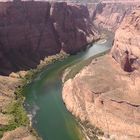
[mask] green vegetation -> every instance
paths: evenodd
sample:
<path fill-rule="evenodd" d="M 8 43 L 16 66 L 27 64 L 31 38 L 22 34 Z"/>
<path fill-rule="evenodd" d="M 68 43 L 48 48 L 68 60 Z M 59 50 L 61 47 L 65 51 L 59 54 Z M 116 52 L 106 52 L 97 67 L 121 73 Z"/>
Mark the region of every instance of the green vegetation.
<path fill-rule="evenodd" d="M 6 115 L 11 115 L 11 119 L 12 118 L 9 122 L 8 125 L 7 125 L 0 127 L 0 137 L 2 137 L 4 132 L 13 130 L 18 127 L 23 126 L 28 126 L 29 122 L 26 111 L 25 110 L 23 106 L 24 98 L 22 94 L 22 88 L 17 88 L 17 90 L 15 92 L 15 100 L 12 100 L 14 101 L 10 103 L 2 113 Z"/>
<path fill-rule="evenodd" d="M 10 122 L 10 126 L 11 125 L 16 128 L 16 127 L 21 126 L 27 126 L 29 124 L 29 120 L 28 119 L 27 114 L 23 106 L 24 98 L 22 92 L 22 88 L 18 88 L 20 89 L 17 89 L 15 93 L 16 97 L 16 100 L 12 102 L 9 106 L 8 110 L 7 110 L 10 115 L 11 113 L 14 117 L 14 119 Z"/>
<path fill-rule="evenodd" d="M 33 78 L 48 65 L 53 63 L 57 61 L 57 60 L 61 60 L 67 57 L 69 55 L 64 52 L 59 52 L 61 53 L 51 56 L 50 56 L 46 58 L 42 61 L 40 61 L 40 63 L 37 67 L 36 69 L 31 69 L 23 79 L 22 77 L 22 86 L 16 89 L 15 94 L 15 100 L 12 101 L 2 113 L 6 115 L 10 115 L 13 117 L 11 117 L 12 119 L 10 120 L 8 125 L 1 126 L 0 129 L 0 138 L 2 137 L 4 132 L 13 130 L 18 127 L 23 126 L 27 126 L 32 134 L 37 136 L 36 132 L 31 128 L 29 126 L 29 120 L 27 116 L 27 114 L 23 106 L 24 100 L 25 99 L 23 95 L 23 87 L 25 86 L 32 81 Z M 92 60 L 92 59 L 101 56 L 108 52 L 104 52 L 104 53 L 99 54 L 84 61 L 81 61 L 77 64 L 71 67 L 70 68 L 70 72 L 66 75 L 65 80 L 66 82 L 69 78 L 73 78 L 83 67 L 88 65 Z"/>
<path fill-rule="evenodd" d="M 23 126 L 27 126 L 32 134 L 36 136 L 37 136 L 36 131 L 32 128 L 29 125 L 29 120 L 27 116 L 27 114 L 23 106 L 24 100 L 25 99 L 23 93 L 23 87 L 30 83 L 34 77 L 48 65 L 53 63 L 57 61 L 57 60 L 61 60 L 68 56 L 69 55 L 62 51 L 60 53 L 55 55 L 46 57 L 43 61 L 41 60 L 39 65 L 38 65 L 36 69 L 32 69 L 28 71 L 28 72 L 24 78 L 22 78 L 22 82 L 21 87 L 18 87 L 15 92 L 15 99 L 6 107 L 2 113 L 6 115 L 11 115 L 11 119 L 12 118 L 9 122 L 8 125 L 0 126 L 0 138 L 2 137 L 4 132 L 13 130 L 18 127 Z"/>
<path fill-rule="evenodd" d="M 92 60 L 96 58 L 104 55 L 109 52 L 109 51 L 110 50 L 106 51 L 102 53 L 101 53 L 89 58 L 89 59 L 82 61 L 81 61 L 75 65 L 72 66 L 68 68 L 68 72 L 69 71 L 67 75 L 66 73 L 66 76 L 64 78 L 64 82 L 65 82 L 70 79 L 74 78 L 77 73 L 80 73 L 78 72 L 86 66 L 90 64 Z"/>
<path fill-rule="evenodd" d="M 49 56 L 44 58 L 44 60 L 41 60 L 39 65 L 38 65 L 36 69 L 33 69 L 29 70 L 25 77 L 23 79 L 23 85 L 25 85 L 29 84 L 32 80 L 32 78 L 33 80 L 35 76 L 44 69 L 47 68 L 45 67 L 53 63 L 54 63 L 59 60 L 59 61 L 64 59 L 65 58 L 69 56 L 69 54 L 68 54 L 63 51 L 59 52 L 61 53 L 55 55 Z"/>

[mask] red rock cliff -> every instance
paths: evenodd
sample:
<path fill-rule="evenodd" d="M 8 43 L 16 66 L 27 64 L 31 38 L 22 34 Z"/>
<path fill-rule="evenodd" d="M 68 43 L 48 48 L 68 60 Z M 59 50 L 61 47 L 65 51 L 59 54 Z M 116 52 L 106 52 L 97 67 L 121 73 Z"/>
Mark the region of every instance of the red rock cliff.
<path fill-rule="evenodd" d="M 121 66 L 125 71 L 129 71 L 130 72 L 140 68 L 140 10 L 136 10 L 129 16 L 125 19 L 117 31 L 116 30 L 114 45 L 112 49 L 112 54 L 115 59 Z"/>
<path fill-rule="evenodd" d="M 85 45 L 90 42 L 95 34 L 90 28 L 89 15 L 87 8 L 84 6 L 68 4 L 64 2 L 50 4 L 49 2 L 36 2 L 32 1 L 24 2 L 1 2 L 0 5 L 0 66 L 1 66 L 0 70 L 0 74 L 8 74 L 12 71 L 16 71 L 22 69 L 27 69 L 35 67 L 39 62 L 39 60 L 46 56 L 55 54 L 60 52 L 61 48 L 68 53 L 75 53 L 80 50 L 85 48 Z"/>
<path fill-rule="evenodd" d="M 90 12 L 90 16 L 94 25 L 99 29 L 100 29 L 104 28 L 109 30 L 114 31 L 118 28 L 121 22 L 123 21 L 124 17 L 131 13 L 135 8 L 138 4 L 139 3 L 140 5 L 140 2 L 136 1 L 137 2 L 132 2 L 132 1 L 129 3 L 124 1 L 127 1 L 125 0 L 121 2 L 117 1 L 114 4 L 114 2 L 110 0 L 109 2 L 105 1 L 97 4 L 88 4 L 88 8 Z"/>
<path fill-rule="evenodd" d="M 104 134 L 110 138 L 106 139 L 125 140 L 140 140 L 140 10 L 136 10 L 122 22 L 121 26 L 118 29 L 115 36 L 114 45 L 112 50 L 110 54 L 101 57 L 96 59 L 93 59 L 91 63 L 83 69 L 73 78 L 68 80 L 64 83 L 63 92 L 63 99 L 65 103 L 67 108 L 71 113 L 82 120 L 80 121 L 86 122 L 103 130 Z M 93 135 L 91 135 L 92 130 L 90 130 L 89 137 Z"/>

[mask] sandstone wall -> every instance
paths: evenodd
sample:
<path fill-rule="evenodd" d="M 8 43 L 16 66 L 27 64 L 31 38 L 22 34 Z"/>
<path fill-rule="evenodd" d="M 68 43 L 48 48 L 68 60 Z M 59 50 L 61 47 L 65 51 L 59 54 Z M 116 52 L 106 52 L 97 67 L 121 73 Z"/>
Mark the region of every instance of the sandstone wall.
<path fill-rule="evenodd" d="M 116 30 L 114 45 L 111 52 L 112 52 L 112 55 L 119 64 L 120 62 L 121 67 L 126 71 L 130 71 L 129 72 L 140 69 L 140 10 L 136 10 L 129 16 L 125 19 L 117 31 Z"/>
<path fill-rule="evenodd" d="M 116 63 L 111 57 L 106 55 L 97 59 L 92 61 L 90 65 L 87 66 L 82 70 L 72 79 L 67 80 L 64 84 L 63 91 L 63 100 L 67 108 L 72 114 L 78 118 L 83 122 L 87 122 L 91 125 L 99 128 L 105 133 L 104 137 L 109 136 L 108 140 L 113 140 L 111 139 L 120 140 L 139 140 L 140 136 L 140 80 L 140 76 L 135 77 L 136 73 L 131 75 L 123 71 Z M 91 132 L 89 136 L 93 136 Z"/>
<path fill-rule="evenodd" d="M 87 8 L 84 6 L 70 4 L 66 4 L 65 2 L 56 3 L 42 2 L 36 2 L 32 1 L 24 2 L 16 1 L 18 2 L 1 2 L 0 5 L 0 66 L 1 66 L 0 70 L 0 74 L 8 74 L 12 71 L 17 71 L 21 69 L 27 69 L 35 67 L 39 62 L 39 60 L 46 56 L 51 55 L 58 53 L 62 49 L 68 53 L 75 53 L 80 50 L 85 48 L 87 43 L 92 42 L 93 38 L 96 33 L 92 31 L 89 19 L 89 14 Z"/>
<path fill-rule="evenodd" d="M 136 1 L 138 2 L 129 3 L 124 1 L 120 2 L 117 1 L 115 4 L 113 1 L 108 2 L 104 2 L 96 4 L 92 3 L 93 4 L 88 4 L 88 8 L 90 12 L 90 16 L 93 23 L 98 29 L 100 29 L 104 28 L 109 30 L 114 31 L 118 28 L 120 24 L 123 20 L 125 16 L 126 16 L 132 12 L 132 10 L 134 10 L 140 2 Z"/>
<path fill-rule="evenodd" d="M 104 132 L 106 136 L 111 135 L 106 139 L 125 140 L 140 140 L 140 43 L 140 9 L 136 9 L 132 14 L 125 18 L 121 25 L 118 29 L 115 36 L 114 45 L 112 49 L 110 54 L 101 57 L 93 60 L 91 63 L 82 70 L 72 79 L 70 79 L 64 83 L 63 92 L 63 99 L 65 103 L 67 108 L 72 114 L 81 119 L 81 121 L 88 122 L 92 125 L 100 128 Z"/>

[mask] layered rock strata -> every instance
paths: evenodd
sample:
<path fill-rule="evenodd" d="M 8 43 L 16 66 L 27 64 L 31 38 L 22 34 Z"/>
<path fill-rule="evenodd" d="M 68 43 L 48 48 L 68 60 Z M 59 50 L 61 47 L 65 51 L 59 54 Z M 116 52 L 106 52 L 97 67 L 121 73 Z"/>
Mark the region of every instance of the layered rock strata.
<path fill-rule="evenodd" d="M 130 16 L 126 18 L 117 31 L 116 34 L 113 48 L 110 54 L 93 60 L 90 65 L 87 66 L 82 70 L 72 79 L 67 80 L 64 84 L 63 91 L 63 99 L 65 103 L 68 110 L 74 115 L 79 118 L 84 122 L 87 121 L 91 124 L 101 129 L 105 134 L 110 135 L 110 139 L 121 140 L 140 140 L 140 69 L 139 60 L 140 56 L 139 52 L 140 48 L 139 40 L 140 34 L 140 20 L 139 22 L 140 14 L 140 10 L 135 10 Z"/>
<path fill-rule="evenodd" d="M 72 54 L 86 48 L 86 46 L 89 42 L 93 41 L 96 34 L 91 28 L 89 17 L 88 9 L 84 6 L 73 4 L 68 4 L 64 2 L 58 2 L 51 3 L 47 2 L 23 1 L 16 1 L 12 2 L 0 2 L 0 66 L 1 64 L 0 74 L 8 74 L 11 72 L 20 70 L 25 69 L 34 68 L 39 62 L 42 59 L 46 56 L 53 55 L 60 52 L 61 49 L 68 53 Z"/>
<path fill-rule="evenodd" d="M 121 67 L 126 71 L 130 71 L 129 72 L 140 69 L 140 10 L 136 10 L 129 16 L 125 19 L 117 31 L 116 30 L 114 45 L 111 52 L 113 57 L 114 57 L 117 62 L 120 63 Z"/>
<path fill-rule="evenodd" d="M 111 31 L 115 31 L 119 26 L 125 17 L 131 13 L 139 4 L 140 6 L 140 1 L 135 1 L 128 3 L 128 2 L 124 0 L 125 1 L 118 2 L 120 1 L 116 1 L 115 3 L 112 1 L 103 1 L 100 3 L 93 3 L 87 4 L 88 6 L 89 11 L 91 19 L 93 23 L 96 27 L 96 28 L 101 29 L 106 29 Z"/>

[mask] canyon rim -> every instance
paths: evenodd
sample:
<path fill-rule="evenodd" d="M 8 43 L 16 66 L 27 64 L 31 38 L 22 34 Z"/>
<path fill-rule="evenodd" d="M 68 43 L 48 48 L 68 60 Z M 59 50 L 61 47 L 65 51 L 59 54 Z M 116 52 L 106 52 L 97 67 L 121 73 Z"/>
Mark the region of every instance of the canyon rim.
<path fill-rule="evenodd" d="M 64 66 L 63 71 L 56 73 L 60 76 L 63 72 L 62 97 L 63 101 L 68 111 L 78 119 L 85 131 L 78 125 L 82 132 L 91 140 L 99 139 L 108 140 L 140 140 L 140 0 L 121 0 L 117 1 L 113 0 L 69 0 L 59 1 L 55 0 L 41 1 L 27 1 L 15 0 L 13 1 L 0 1 L 0 136 L 1 140 L 37 140 L 41 139 L 41 135 L 39 135 L 38 131 L 32 127 L 32 123 L 29 116 L 25 110 L 24 105 L 25 96 L 22 94 L 25 84 L 31 85 L 27 82 L 33 83 L 36 81 L 35 77 L 39 77 L 43 71 L 52 66 L 57 62 L 64 61 L 60 58 L 65 58 L 65 55 L 70 57 L 79 55 L 87 51 L 90 47 L 94 47 L 94 44 L 100 47 L 99 43 L 106 42 L 106 36 L 110 35 L 114 37 L 111 50 L 107 53 L 92 57 L 86 60 L 82 59 L 76 63 L 72 63 L 68 68 Z M 96 129 L 103 135 L 94 134 Z M 38 70 L 39 66 L 42 68 Z M 49 88 L 50 85 L 45 86 Z M 70 77 L 65 79 L 66 76 Z M 26 79 L 30 80 L 25 82 Z M 64 68 L 67 68 L 65 72 Z M 94 137 L 91 135 L 97 135 Z"/>
<path fill-rule="evenodd" d="M 140 49 L 139 41 L 140 37 L 140 9 L 138 8 L 137 10 L 133 11 L 130 15 L 126 17 L 120 25 L 115 34 L 114 43 L 110 53 L 96 59 L 93 59 L 91 63 L 80 71 L 74 78 L 71 78 L 64 82 L 63 92 L 62 96 L 67 108 L 74 115 L 79 118 L 84 122 L 90 122 L 90 124 L 99 128 L 111 139 L 115 139 L 120 140 L 129 139 L 131 140 L 140 138 L 140 117 L 139 119 L 140 113 L 140 76 L 140 65 L 139 61 L 140 53 L 139 55 Z"/>

